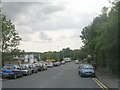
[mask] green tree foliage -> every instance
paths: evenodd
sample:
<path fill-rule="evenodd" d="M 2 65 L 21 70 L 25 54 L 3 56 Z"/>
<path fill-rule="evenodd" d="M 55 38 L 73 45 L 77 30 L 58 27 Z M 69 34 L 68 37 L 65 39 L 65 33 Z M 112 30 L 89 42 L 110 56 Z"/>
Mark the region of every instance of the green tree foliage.
<path fill-rule="evenodd" d="M 5 15 L 1 14 L 2 22 L 2 35 L 1 39 L 2 43 L 2 61 L 7 60 L 9 60 L 17 56 L 20 56 L 21 55 L 23 51 L 22 51 L 16 47 L 19 45 L 19 44 L 21 40 L 21 39 L 19 35 L 15 29 L 15 26 L 12 21 L 7 19 Z"/>
<path fill-rule="evenodd" d="M 102 12 L 102 14 L 95 18 L 92 23 L 88 26 L 87 26 L 83 29 L 81 37 L 83 41 L 84 45 L 83 49 L 81 51 L 82 53 L 86 53 L 92 55 L 93 59 L 94 57 L 95 62 L 99 67 L 106 68 L 108 72 L 110 72 L 117 73 L 118 69 L 118 51 L 117 53 L 118 47 L 118 33 L 117 35 L 118 31 L 118 7 L 120 7 L 118 4 L 118 2 L 114 3 L 113 2 L 113 6 L 109 12 L 108 13 L 108 9 L 107 7 L 103 7 Z"/>
<path fill-rule="evenodd" d="M 63 49 L 59 52 L 47 52 L 39 54 L 41 55 L 41 60 L 47 61 L 45 60 L 49 59 L 53 59 L 57 61 L 62 61 L 64 57 L 65 58 L 69 57 L 73 60 L 77 59 L 81 59 L 80 56 L 80 50 L 75 49 L 77 50 L 72 50 L 69 48 L 65 48 Z"/>
<path fill-rule="evenodd" d="M 41 53 L 41 60 L 47 61 L 45 60 L 49 59 L 52 59 L 58 61 L 59 61 L 59 53 L 57 52 L 50 52 L 52 51 L 49 52 Z"/>
<path fill-rule="evenodd" d="M 11 51 L 9 50 L 16 48 L 14 47 L 18 46 L 20 42 L 19 42 L 21 39 L 18 33 L 16 32 L 15 27 L 15 26 L 11 20 L 7 20 L 6 16 L 2 14 L 2 51 L 4 52 Z"/>

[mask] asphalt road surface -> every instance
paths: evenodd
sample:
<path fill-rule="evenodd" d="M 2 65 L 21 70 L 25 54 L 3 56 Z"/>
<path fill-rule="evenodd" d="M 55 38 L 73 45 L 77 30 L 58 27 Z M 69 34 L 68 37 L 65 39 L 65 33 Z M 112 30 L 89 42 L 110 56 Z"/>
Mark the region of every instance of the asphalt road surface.
<path fill-rule="evenodd" d="M 49 68 L 48 70 L 41 72 L 36 73 L 28 76 L 25 76 L 21 78 L 7 80 L 3 80 L 2 85 L 3 88 L 100 88 L 98 84 L 91 78 L 93 77 L 85 77 L 81 78 L 78 73 L 78 64 L 76 64 L 73 62 L 69 63 L 64 64 L 66 65 L 62 65 L 57 67 Z"/>

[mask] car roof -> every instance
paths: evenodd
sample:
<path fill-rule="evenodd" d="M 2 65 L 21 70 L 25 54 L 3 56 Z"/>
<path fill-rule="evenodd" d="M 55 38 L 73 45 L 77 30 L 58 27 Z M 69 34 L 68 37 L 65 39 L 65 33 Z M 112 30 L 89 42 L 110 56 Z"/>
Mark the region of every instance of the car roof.
<path fill-rule="evenodd" d="M 87 66 L 94 67 L 90 64 L 83 64 L 82 67 L 85 67 Z"/>
<path fill-rule="evenodd" d="M 92 66 L 92 64 L 82 64 L 84 65 L 88 65 Z"/>
<path fill-rule="evenodd" d="M 3 66 L 14 66 L 14 64 L 6 64 Z"/>

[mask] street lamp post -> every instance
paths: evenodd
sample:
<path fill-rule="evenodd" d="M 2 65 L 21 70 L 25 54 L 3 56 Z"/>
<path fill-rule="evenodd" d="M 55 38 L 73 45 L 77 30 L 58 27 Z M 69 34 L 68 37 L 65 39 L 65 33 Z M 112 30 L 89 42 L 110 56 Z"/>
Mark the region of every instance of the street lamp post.
<path fill-rule="evenodd" d="M 50 59 L 50 43 L 51 39 L 47 39 L 49 40 L 49 55 L 48 59 Z"/>
<path fill-rule="evenodd" d="M 51 39 L 49 39 L 49 53 L 50 51 L 50 43 Z"/>
<path fill-rule="evenodd" d="M 59 44 L 58 46 L 58 62 L 59 60 Z"/>

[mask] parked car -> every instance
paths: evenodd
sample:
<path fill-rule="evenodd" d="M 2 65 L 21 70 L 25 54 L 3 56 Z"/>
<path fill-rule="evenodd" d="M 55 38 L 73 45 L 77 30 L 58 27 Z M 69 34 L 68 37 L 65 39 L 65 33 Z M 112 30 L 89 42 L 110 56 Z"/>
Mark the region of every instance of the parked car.
<path fill-rule="evenodd" d="M 47 70 L 47 63 L 45 61 L 41 61 L 42 67 L 42 71 L 45 70 Z"/>
<path fill-rule="evenodd" d="M 34 73 L 34 69 L 32 64 L 28 64 L 28 66 L 30 69 L 32 73 Z"/>
<path fill-rule="evenodd" d="M 53 62 L 53 66 L 56 66 L 54 67 L 58 66 L 57 63 L 58 62 Z"/>
<path fill-rule="evenodd" d="M 77 60 L 75 60 L 75 64 L 79 64 L 79 61 Z"/>
<path fill-rule="evenodd" d="M 79 66 L 79 68 L 83 67 L 81 66 L 85 64 L 80 63 Z"/>
<path fill-rule="evenodd" d="M 61 63 L 59 62 L 55 62 L 54 61 L 53 66 L 57 67 L 55 66 L 60 66 Z"/>
<path fill-rule="evenodd" d="M 30 69 L 28 64 L 21 64 L 20 67 L 21 67 L 23 71 L 23 75 L 31 75 L 32 74 L 32 70 Z"/>
<path fill-rule="evenodd" d="M 36 64 L 31 64 L 33 69 L 33 73 L 37 73 L 38 71 L 38 66 L 37 68 Z"/>
<path fill-rule="evenodd" d="M 95 71 L 92 65 L 90 64 L 83 64 L 81 67 L 80 65 L 78 71 L 81 77 L 84 76 L 95 76 Z"/>
<path fill-rule="evenodd" d="M 47 67 L 50 68 L 48 67 L 52 68 L 53 67 L 53 63 L 51 62 L 47 62 Z"/>
<path fill-rule="evenodd" d="M 18 77 L 22 77 L 23 76 L 23 72 L 21 68 L 17 65 L 9 64 L 5 64 L 7 65 L 3 66 L 2 71 L 2 77 L 4 78 L 5 77 L 12 78 L 16 79 Z"/>
<path fill-rule="evenodd" d="M 0 67 L 0 79 L 2 76 L 2 67 Z"/>
<path fill-rule="evenodd" d="M 40 71 L 42 70 L 42 63 L 38 62 L 33 64 L 37 67 L 37 70 Z"/>
<path fill-rule="evenodd" d="M 65 64 L 65 61 L 61 61 L 61 64 Z"/>

